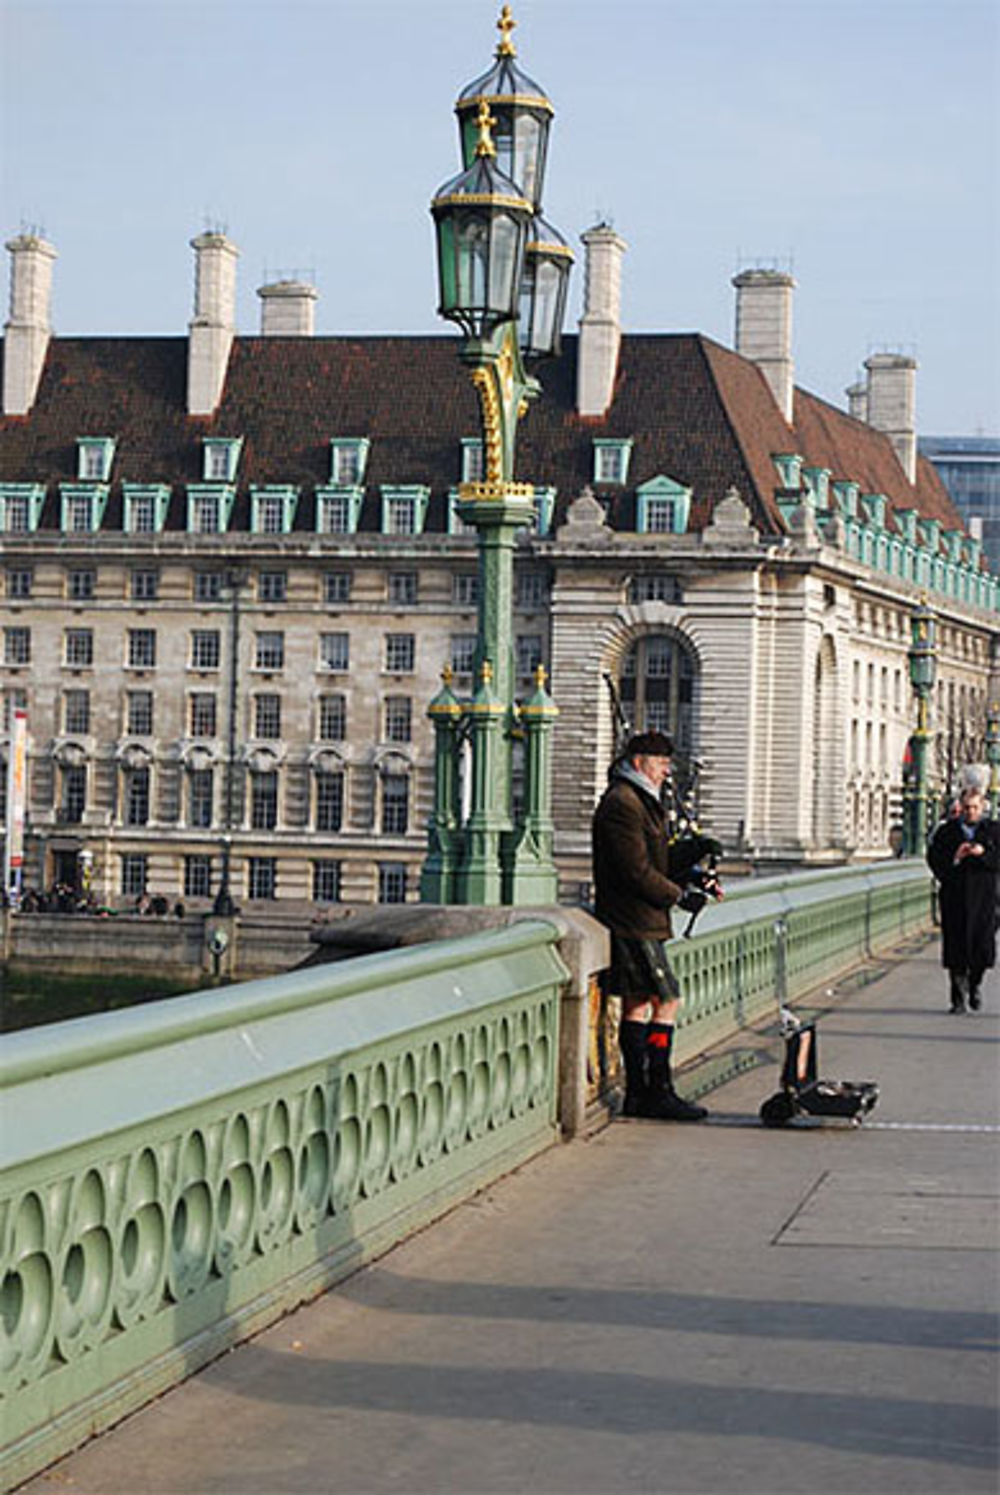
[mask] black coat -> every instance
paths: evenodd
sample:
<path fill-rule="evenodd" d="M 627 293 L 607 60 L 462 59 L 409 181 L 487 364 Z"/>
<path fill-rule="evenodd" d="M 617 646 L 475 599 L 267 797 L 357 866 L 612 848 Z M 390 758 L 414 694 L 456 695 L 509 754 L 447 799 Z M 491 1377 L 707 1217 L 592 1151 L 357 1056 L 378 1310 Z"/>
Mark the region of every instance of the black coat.
<path fill-rule="evenodd" d="M 669 909 L 680 897 L 683 889 L 669 877 L 669 849 L 665 813 L 658 799 L 626 779 L 615 778 L 603 796 L 592 819 L 595 915 L 616 934 L 632 938 L 670 939 L 672 932 Z"/>
<path fill-rule="evenodd" d="M 933 834 L 927 853 L 927 860 L 940 886 L 940 903 L 942 930 L 942 964 L 950 970 L 986 969 L 994 966 L 996 955 L 996 885 L 1000 864 L 1000 824 L 991 820 L 981 820 L 976 824 L 974 840 L 985 847 L 983 855 L 967 857 L 957 864 L 953 858 L 964 838 L 961 821 L 953 818 L 941 824 Z"/>

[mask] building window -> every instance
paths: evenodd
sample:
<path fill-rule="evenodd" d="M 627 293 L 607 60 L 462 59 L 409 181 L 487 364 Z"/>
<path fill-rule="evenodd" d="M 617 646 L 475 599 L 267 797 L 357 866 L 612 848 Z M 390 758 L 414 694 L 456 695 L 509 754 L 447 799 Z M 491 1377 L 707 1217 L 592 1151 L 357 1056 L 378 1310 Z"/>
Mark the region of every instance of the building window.
<path fill-rule="evenodd" d="M 129 826 L 143 826 L 148 823 L 150 807 L 150 769 L 144 766 L 126 770 L 124 776 L 124 823 Z"/>
<path fill-rule="evenodd" d="M 672 736 L 681 753 L 690 753 L 695 747 L 694 693 L 696 673 L 695 657 L 687 645 L 675 635 L 646 635 L 638 640 L 623 660 L 619 684 L 619 694 L 625 714 L 635 731 L 660 730 Z"/>
<path fill-rule="evenodd" d="M 461 478 L 464 483 L 474 483 L 482 481 L 484 474 L 484 456 L 482 439 L 477 438 L 462 438 Z"/>
<path fill-rule="evenodd" d="M 540 636 L 530 635 L 517 636 L 515 643 L 516 655 L 516 674 L 522 682 L 532 680 L 538 667 L 542 662 L 542 640 Z"/>
<path fill-rule="evenodd" d="M 638 533 L 682 533 L 687 530 L 693 490 L 662 474 L 639 486 L 637 490 L 636 529 Z"/>
<path fill-rule="evenodd" d="M 213 481 L 232 482 L 235 477 L 242 444 L 242 438 L 203 438 L 203 479 L 207 482 Z"/>
<path fill-rule="evenodd" d="M 275 830 L 277 823 L 278 791 L 278 773 L 273 771 L 251 774 L 251 828 L 255 830 Z"/>
<path fill-rule="evenodd" d="M 220 633 L 216 630 L 193 630 L 191 634 L 191 667 L 196 670 L 205 671 L 218 669 L 220 664 Z"/>
<path fill-rule="evenodd" d="M 7 570 L 6 587 L 8 599 L 26 599 L 31 596 L 33 583 L 33 571 L 29 568 L 13 568 Z"/>
<path fill-rule="evenodd" d="M 81 822 L 86 808 L 87 780 L 87 765 L 66 765 L 62 770 L 60 813 L 59 818 L 65 823 L 77 824 Z"/>
<path fill-rule="evenodd" d="M 189 736 L 194 737 L 215 737 L 217 728 L 216 696 L 214 692 L 196 692 L 190 696 Z"/>
<path fill-rule="evenodd" d="M 127 663 L 130 668 L 154 668 L 156 663 L 156 631 L 151 629 L 129 629 L 128 634 L 128 642 Z"/>
<path fill-rule="evenodd" d="M 458 573 L 453 576 L 453 603 L 460 607 L 474 607 L 478 605 L 480 593 L 480 585 L 478 573 Z"/>
<path fill-rule="evenodd" d="M 90 734 L 90 693 L 86 690 L 69 690 L 64 693 L 63 702 L 63 731 L 68 734 Z"/>
<path fill-rule="evenodd" d="M 270 900 L 276 898 L 276 859 L 272 857 L 249 857 L 248 862 L 248 897 L 252 900 Z"/>
<path fill-rule="evenodd" d="M 343 741 L 346 737 L 346 697 L 341 694 L 320 696 L 319 704 L 318 739 L 324 741 Z"/>
<path fill-rule="evenodd" d="M 8 666 L 18 666 L 30 663 L 31 657 L 31 629 L 23 626 L 4 627 L 4 663 Z"/>
<path fill-rule="evenodd" d="M 630 440 L 594 440 L 594 481 L 599 484 L 623 485 L 626 481 L 632 444 Z"/>
<path fill-rule="evenodd" d="M 318 860 L 313 862 L 313 901 L 335 903 L 341 900 L 342 863 L 338 861 L 330 860 Z"/>
<path fill-rule="evenodd" d="M 206 898 L 211 896 L 212 885 L 211 872 L 211 857 L 201 854 L 191 854 L 184 857 L 184 879 L 183 886 L 185 898 Z"/>
<path fill-rule="evenodd" d="M 93 631 L 88 628 L 71 628 L 65 630 L 64 640 L 65 650 L 65 665 L 73 667 L 90 667 L 93 663 Z"/>
<path fill-rule="evenodd" d="M 418 590 L 417 572 L 391 572 L 388 577 L 388 600 L 391 605 L 402 606 L 410 606 L 417 602 Z"/>
<path fill-rule="evenodd" d="M 79 602 L 92 600 L 95 594 L 96 577 L 94 571 L 90 568 L 70 571 L 68 579 L 68 596 L 70 600 Z"/>
<path fill-rule="evenodd" d="M 197 495 L 190 500 L 190 532 L 203 534 L 220 532 L 221 507 L 218 495 Z"/>
<path fill-rule="evenodd" d="M 126 853 L 121 856 L 121 893 L 125 896 L 139 897 L 146 893 L 148 872 L 147 855 L 140 853 Z"/>
<path fill-rule="evenodd" d="M 422 532 L 430 493 L 429 488 L 417 485 L 396 488 L 382 487 L 382 533 L 388 535 L 414 535 Z"/>
<path fill-rule="evenodd" d="M 517 606 L 524 609 L 544 608 L 548 602 L 548 583 L 545 574 L 540 572 L 525 572 L 517 574 L 515 581 L 515 597 Z"/>
<path fill-rule="evenodd" d="M 260 670 L 269 671 L 283 670 L 284 665 L 284 633 L 268 631 L 256 634 L 255 667 Z"/>
<path fill-rule="evenodd" d="M 127 692 L 127 734 L 137 736 L 151 736 L 153 731 L 153 692 L 145 690 Z"/>
<path fill-rule="evenodd" d="M 214 772 L 212 768 L 190 769 L 188 775 L 188 824 L 191 828 L 204 829 L 212 828 L 213 820 L 214 798 Z"/>
<path fill-rule="evenodd" d="M 272 693 L 258 695 L 254 697 L 254 736 L 259 739 L 281 739 L 281 695 Z"/>
<path fill-rule="evenodd" d="M 669 575 L 658 574 L 632 577 L 628 589 L 628 601 L 635 604 L 653 601 L 675 604 L 682 602 L 682 591 L 678 578 Z"/>
<path fill-rule="evenodd" d="M 94 512 L 93 495 L 89 493 L 68 494 L 64 502 L 63 529 L 71 533 L 83 533 L 92 531 L 95 527 L 94 522 Z"/>
<path fill-rule="evenodd" d="M 158 528 L 158 514 L 157 501 L 153 495 L 126 495 L 126 531 L 132 533 L 155 533 Z"/>
<path fill-rule="evenodd" d="M 452 635 L 450 639 L 450 648 L 451 668 L 454 676 L 471 676 L 473 671 L 477 641 L 477 634 L 464 634 L 462 635 Z"/>
<path fill-rule="evenodd" d="M 382 777 L 381 831 L 387 835 L 405 835 L 408 828 L 409 806 L 409 775 L 386 773 Z"/>
<path fill-rule="evenodd" d="M 220 600 L 222 591 L 222 573 L 217 571 L 209 572 L 196 572 L 194 578 L 194 599 L 199 602 L 212 603 Z"/>
<path fill-rule="evenodd" d="M 263 603 L 282 603 L 286 601 L 287 595 L 287 571 L 264 571 L 259 574 L 258 581 L 258 600 Z"/>
<path fill-rule="evenodd" d="M 415 655 L 415 639 L 413 634 L 386 634 L 385 639 L 385 670 L 389 673 L 410 673 L 414 671 Z"/>
<path fill-rule="evenodd" d="M 346 672 L 349 668 L 349 634 L 345 632 L 320 634 L 320 661 L 322 669 L 338 672 Z"/>
<path fill-rule="evenodd" d="M 318 498 L 318 528 L 321 533 L 352 533 L 355 525 L 357 506 L 350 495 L 343 494 L 331 495 L 327 494 Z"/>
<path fill-rule="evenodd" d="M 131 596 L 133 601 L 143 602 L 156 600 L 158 594 L 159 574 L 156 570 L 144 570 L 134 570 L 131 574 Z"/>
<path fill-rule="evenodd" d="M 351 598 L 352 576 L 349 571 L 325 572 L 323 580 L 323 588 L 324 602 L 331 607 L 349 603 Z"/>
<path fill-rule="evenodd" d="M 407 870 L 405 863 L 393 862 L 383 862 L 378 864 L 378 900 L 379 904 L 402 903 L 406 901 Z"/>
<path fill-rule="evenodd" d="M 364 438 L 331 440 L 331 483 L 343 486 L 353 486 L 359 484 L 363 479 L 370 442 Z"/>
<path fill-rule="evenodd" d="M 14 714 L 19 711 L 26 713 L 28 708 L 28 692 L 21 688 L 7 688 L 0 697 L 2 704 L 0 708 L 0 717 L 3 732 L 9 734 L 13 728 Z M 5 776 L 0 772 L 0 780 Z"/>
<path fill-rule="evenodd" d="M 407 743 L 411 742 L 412 707 L 411 698 L 403 696 L 391 696 L 386 698 L 384 705 L 384 740 L 399 743 Z"/>
<path fill-rule="evenodd" d="M 37 530 L 46 491 L 45 484 L 0 484 L 0 531 L 7 533 L 28 533 Z"/>
<path fill-rule="evenodd" d="M 315 830 L 327 832 L 339 832 L 342 826 L 344 798 L 344 774 L 338 771 L 333 772 L 321 771 L 316 773 L 315 816 Z"/>
<path fill-rule="evenodd" d="M 77 463 L 77 477 L 83 481 L 105 482 L 109 479 L 116 443 L 112 438 L 104 437 L 82 437 L 77 439 L 78 456 Z"/>
<path fill-rule="evenodd" d="M 286 518 L 289 506 L 284 495 L 265 494 L 254 496 L 255 519 L 254 528 L 255 533 L 272 535 L 285 533 L 288 527 Z"/>

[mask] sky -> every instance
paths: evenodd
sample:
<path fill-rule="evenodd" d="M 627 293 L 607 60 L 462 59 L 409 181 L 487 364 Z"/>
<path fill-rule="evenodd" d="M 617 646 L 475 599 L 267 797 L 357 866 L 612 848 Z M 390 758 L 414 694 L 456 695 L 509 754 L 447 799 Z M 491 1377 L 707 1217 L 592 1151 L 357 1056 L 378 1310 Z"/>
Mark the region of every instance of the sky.
<path fill-rule="evenodd" d="M 544 197 L 545 213 L 579 251 L 566 329 L 575 329 L 583 294 L 581 232 L 603 218 L 626 240 L 621 313 L 625 331 L 698 331 L 732 345 L 735 271 L 754 264 L 790 269 L 795 276 L 794 345 L 797 383 L 838 405 L 870 351 L 902 351 L 918 357 L 917 422 L 923 435 L 1000 434 L 1000 4 L 992 0 L 521 0 L 513 0 L 519 63 L 556 106 Z M 453 104 L 462 87 L 489 67 L 497 40 L 497 0 L 0 0 L 0 225 L 5 239 L 27 227 L 42 231 L 57 249 L 52 324 L 60 335 L 184 335 L 193 307 L 193 235 L 222 226 L 240 248 L 238 330 L 259 330 L 258 285 L 292 272 L 316 281 L 318 334 L 447 331 L 437 317 L 430 197 L 460 167 Z"/>

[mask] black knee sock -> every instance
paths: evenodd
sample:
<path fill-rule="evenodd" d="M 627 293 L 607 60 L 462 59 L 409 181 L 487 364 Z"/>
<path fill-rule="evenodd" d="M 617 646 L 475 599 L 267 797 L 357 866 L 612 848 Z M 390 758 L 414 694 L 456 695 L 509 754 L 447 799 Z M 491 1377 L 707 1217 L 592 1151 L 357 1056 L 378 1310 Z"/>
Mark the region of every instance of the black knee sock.
<path fill-rule="evenodd" d="M 631 1099 L 639 1099 L 646 1091 L 646 1038 L 648 1027 L 645 1021 L 621 1020 L 619 1027 L 619 1047 L 621 1052 L 626 1085 L 627 1096 Z"/>
<path fill-rule="evenodd" d="M 648 1027 L 646 1040 L 650 1089 L 654 1091 L 672 1090 L 671 1055 L 674 1028 L 672 1024 L 653 1023 Z"/>

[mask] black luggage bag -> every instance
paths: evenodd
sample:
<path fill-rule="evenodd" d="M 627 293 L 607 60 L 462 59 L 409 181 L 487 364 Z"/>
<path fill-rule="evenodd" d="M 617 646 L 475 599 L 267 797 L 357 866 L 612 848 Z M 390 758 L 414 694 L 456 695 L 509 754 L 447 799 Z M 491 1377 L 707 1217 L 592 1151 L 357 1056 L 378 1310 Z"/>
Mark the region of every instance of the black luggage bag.
<path fill-rule="evenodd" d="M 859 1126 L 878 1100 L 878 1085 L 871 1081 L 837 1081 L 817 1078 L 818 1043 L 815 1022 L 801 1023 L 788 1009 L 782 1009 L 782 1030 L 786 1048 L 781 1077 L 781 1089 L 762 1104 L 759 1113 L 762 1123 L 770 1128 L 783 1126 L 798 1116 L 841 1118 Z"/>

